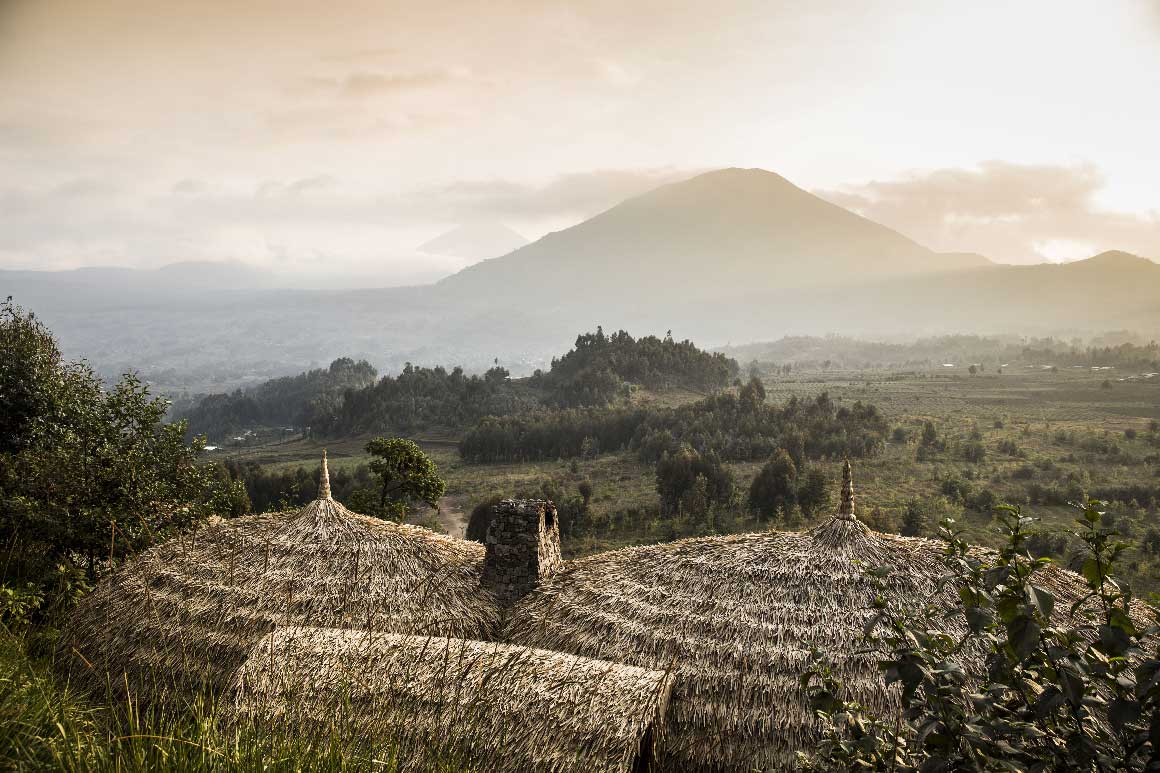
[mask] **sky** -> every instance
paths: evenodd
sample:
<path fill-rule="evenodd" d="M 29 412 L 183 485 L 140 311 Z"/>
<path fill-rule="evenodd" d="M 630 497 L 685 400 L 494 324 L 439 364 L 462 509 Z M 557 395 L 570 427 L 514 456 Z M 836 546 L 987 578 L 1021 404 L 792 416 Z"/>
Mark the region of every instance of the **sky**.
<path fill-rule="evenodd" d="M 939 250 L 980 252 L 997 261 L 1019 263 L 1078 259 L 1113 247 L 1160 259 L 1160 0 L 978 2 L 886 0 L 787 2 L 752 0 L 401 2 L 382 0 L 0 0 L 0 268 L 153 267 L 182 260 L 242 260 L 309 284 L 371 279 L 384 284 L 426 281 L 461 267 L 457 259 L 419 253 L 416 246 L 464 222 L 504 223 L 530 239 L 574 224 L 631 196 L 711 168 L 762 167 Z"/>

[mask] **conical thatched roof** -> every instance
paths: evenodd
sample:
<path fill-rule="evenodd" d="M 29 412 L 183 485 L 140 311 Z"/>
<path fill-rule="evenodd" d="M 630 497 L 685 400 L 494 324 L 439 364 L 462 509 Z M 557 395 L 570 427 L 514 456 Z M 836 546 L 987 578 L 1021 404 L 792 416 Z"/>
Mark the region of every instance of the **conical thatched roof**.
<path fill-rule="evenodd" d="M 476 641 L 310 628 L 279 629 L 259 642 L 233 681 L 226 706 L 232 722 L 251 723 L 264 728 L 274 727 L 299 736 L 345 737 L 377 746 L 395 745 L 407 769 L 422 769 L 434 759 L 477 771 L 608 773 L 646 769 L 636 765 L 650 761 L 671 685 L 669 674 L 538 649 Z"/>
<path fill-rule="evenodd" d="M 223 689 L 254 643 L 277 625 L 310 625 L 486 639 L 494 630 L 499 615 L 493 597 L 479 587 L 484 548 L 477 544 L 439 535 L 424 528 L 379 520 L 352 513 L 330 497 L 325 474 L 320 498 L 296 512 L 248 516 L 222 522 L 155 547 L 141 554 L 99 585 L 78 607 L 64 635 L 62 653 L 72 671 L 103 681 L 108 678 L 147 699 L 164 690 Z"/>
<path fill-rule="evenodd" d="M 825 651 L 855 700 L 872 708 L 886 711 L 897 697 L 884 688 L 875 653 L 866 652 L 863 631 L 876 590 L 865 569 L 890 566 L 888 604 L 913 606 L 933 598 L 946 571 L 940 559 L 942 542 L 872 533 L 853 514 L 853 487 L 847 471 L 842 504 L 834 519 L 803 533 L 772 532 L 693 539 L 610 552 L 571 562 L 517 605 L 504 633 L 507 641 L 650 668 L 662 668 L 675 663 L 676 675 L 665 743 L 659 752 L 667 770 L 718 768 L 741 770 L 777 768 L 816 739 L 817 726 L 798 678 L 810 667 L 811 647 Z M 1057 610 L 1065 610 L 1085 593 L 1079 576 L 1051 568 L 1041 578 L 1058 596 Z"/>

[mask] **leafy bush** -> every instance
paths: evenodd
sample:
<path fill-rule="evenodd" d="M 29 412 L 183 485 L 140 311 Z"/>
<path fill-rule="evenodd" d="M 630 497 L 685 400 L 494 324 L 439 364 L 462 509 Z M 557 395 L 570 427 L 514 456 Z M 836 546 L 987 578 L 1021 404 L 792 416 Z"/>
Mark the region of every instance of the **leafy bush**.
<path fill-rule="evenodd" d="M 888 685 L 897 686 L 901 702 L 896 716 L 875 716 L 845 698 L 846 690 L 821 653 L 815 653 L 815 666 L 801 678 L 810 693 L 811 704 L 828 731 L 814 754 L 802 754 L 802 766 L 815 770 L 968 771 L 1155 771 L 1160 723 L 1160 664 L 1154 644 L 1155 626 L 1142 627 L 1129 590 L 1111 576 L 1115 562 L 1126 546 L 1101 524 L 1100 502 L 1081 504 L 1078 537 L 1085 549 L 1081 570 L 1090 592 L 1071 608 L 1073 616 L 1067 624 L 1052 615 L 1056 599 L 1037 579 L 1051 560 L 1028 556 L 1029 522 L 1016 507 L 1003 507 L 1000 520 L 1006 544 L 994 558 L 978 555 L 962 539 L 949 520 L 942 525 L 948 585 L 956 590 L 957 603 L 895 608 L 879 598 L 867 629 L 868 646 L 885 653 L 879 666 Z M 948 619 L 960 622 L 968 633 L 962 638 L 945 633 Z M 885 567 L 870 572 L 880 583 L 893 569 Z M 980 669 L 971 653 L 982 653 L 986 665 Z"/>
<path fill-rule="evenodd" d="M 779 515 L 787 516 L 796 506 L 807 519 L 830 503 L 829 484 L 824 472 L 818 468 L 799 469 L 786 449 L 779 449 L 756 475 L 751 485 L 747 501 L 748 509 L 763 520 L 771 520 Z"/>
<path fill-rule="evenodd" d="M 215 514 L 231 515 L 244 500 L 240 483 L 218 477 L 213 469 L 198 463 L 201 442 L 186 443 L 184 423 L 165 424 L 166 402 L 150 396 L 147 387 L 131 373 L 109 388 L 84 363 L 65 363 L 50 331 L 9 300 L 0 307 L 0 526 L 0 543 L 5 551 L 4 580 L 19 588 L 30 582 L 47 591 L 58 586 L 58 578 L 79 567 L 91 581 L 99 573 L 164 536 L 190 527 Z"/>
<path fill-rule="evenodd" d="M 662 515 L 677 514 L 682 504 L 689 505 L 687 498 L 700 484 L 703 488 L 701 494 L 704 509 L 713 504 L 725 504 L 732 500 L 734 493 L 734 484 L 731 472 L 724 466 L 719 458 L 712 452 L 703 455 L 687 445 L 675 453 L 663 455 L 656 465 L 656 487 L 661 500 Z"/>
<path fill-rule="evenodd" d="M 970 442 L 962 450 L 964 460 L 977 464 L 985 461 L 986 455 L 986 450 L 982 443 L 978 442 Z"/>

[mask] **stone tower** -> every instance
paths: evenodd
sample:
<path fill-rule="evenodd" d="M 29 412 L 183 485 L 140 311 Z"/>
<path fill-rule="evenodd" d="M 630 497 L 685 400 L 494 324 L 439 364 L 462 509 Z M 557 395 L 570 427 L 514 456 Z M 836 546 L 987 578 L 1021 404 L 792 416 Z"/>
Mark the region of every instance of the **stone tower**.
<path fill-rule="evenodd" d="M 555 506 L 548 500 L 516 500 L 506 499 L 496 505 L 486 535 L 486 551 L 482 575 L 482 585 L 494 592 L 502 607 L 511 606 L 559 568 L 562 564 L 559 528 Z"/>

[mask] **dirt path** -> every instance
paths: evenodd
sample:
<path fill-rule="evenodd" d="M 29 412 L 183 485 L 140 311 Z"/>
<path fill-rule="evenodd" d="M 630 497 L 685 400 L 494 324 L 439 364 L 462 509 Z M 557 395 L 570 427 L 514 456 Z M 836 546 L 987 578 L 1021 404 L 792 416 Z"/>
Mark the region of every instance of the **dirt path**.
<path fill-rule="evenodd" d="M 450 535 L 461 539 L 465 538 L 468 517 L 457 502 L 445 497 L 438 502 L 438 520 L 445 531 Z"/>

